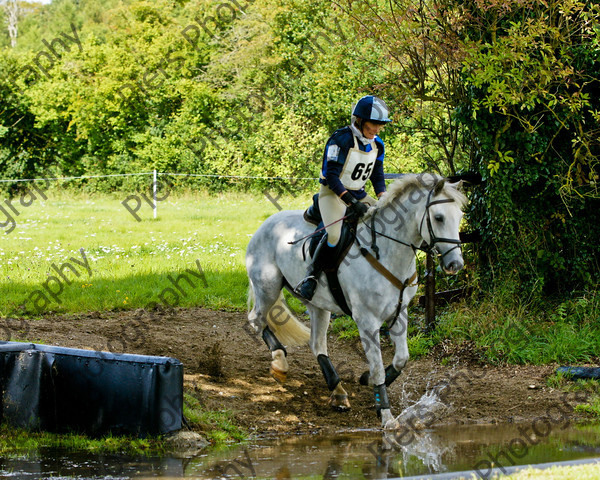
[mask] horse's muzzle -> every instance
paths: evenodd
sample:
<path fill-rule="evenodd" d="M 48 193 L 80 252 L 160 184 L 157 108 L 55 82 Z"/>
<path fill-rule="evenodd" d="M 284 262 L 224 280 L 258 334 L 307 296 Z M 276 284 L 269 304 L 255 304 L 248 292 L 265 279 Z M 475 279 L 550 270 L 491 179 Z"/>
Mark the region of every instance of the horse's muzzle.
<path fill-rule="evenodd" d="M 446 274 L 453 275 L 457 274 L 464 266 L 464 264 L 462 260 L 455 259 L 457 260 L 453 260 L 443 267 L 443 269 Z"/>

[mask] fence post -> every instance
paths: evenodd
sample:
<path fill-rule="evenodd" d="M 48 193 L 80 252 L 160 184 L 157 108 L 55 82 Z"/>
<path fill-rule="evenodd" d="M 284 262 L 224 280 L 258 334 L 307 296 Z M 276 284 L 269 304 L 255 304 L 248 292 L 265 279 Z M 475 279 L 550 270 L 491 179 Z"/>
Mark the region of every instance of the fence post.
<path fill-rule="evenodd" d="M 157 171 L 155 168 L 153 171 L 153 205 L 154 203 L 153 212 L 153 218 L 156 219 L 157 217 Z"/>
<path fill-rule="evenodd" d="M 433 257 L 431 253 L 427 251 L 426 258 L 425 291 L 425 328 L 426 332 L 430 332 L 434 330 L 436 325 L 435 314 L 435 266 Z"/>

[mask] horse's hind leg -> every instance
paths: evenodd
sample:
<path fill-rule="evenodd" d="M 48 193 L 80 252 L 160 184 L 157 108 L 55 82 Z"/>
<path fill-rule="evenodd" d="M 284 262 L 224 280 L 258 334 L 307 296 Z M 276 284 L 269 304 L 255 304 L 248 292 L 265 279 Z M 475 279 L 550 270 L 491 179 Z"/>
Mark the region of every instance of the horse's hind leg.
<path fill-rule="evenodd" d="M 283 345 L 279 341 L 275 335 L 268 326 L 265 326 L 262 333 L 263 340 L 264 340 L 272 354 L 273 359 L 270 365 L 270 374 L 280 383 L 284 383 L 287 377 L 287 373 L 289 369 L 289 365 L 286 358 L 287 352 Z"/>
<path fill-rule="evenodd" d="M 284 383 L 286 379 L 289 366 L 286 358 L 287 354 L 286 350 L 269 327 L 267 323 L 267 316 L 269 312 L 278 299 L 281 291 L 280 283 L 275 281 L 269 282 L 261 281 L 261 283 L 250 280 L 250 286 L 254 299 L 254 305 L 248 315 L 249 322 L 256 332 L 260 332 L 264 341 L 271 352 L 273 359 L 270 366 L 270 374 L 280 383 Z M 257 287 L 258 283 L 262 286 Z"/>
<path fill-rule="evenodd" d="M 312 351 L 317 359 L 330 391 L 332 392 L 329 402 L 330 406 L 335 410 L 340 411 L 346 411 L 350 409 L 350 405 L 347 393 L 341 385 L 341 380 L 336 370 L 327 353 L 327 332 L 330 321 L 330 312 L 318 308 L 309 304 L 307 307 L 311 320 L 311 334 L 309 343 Z"/>

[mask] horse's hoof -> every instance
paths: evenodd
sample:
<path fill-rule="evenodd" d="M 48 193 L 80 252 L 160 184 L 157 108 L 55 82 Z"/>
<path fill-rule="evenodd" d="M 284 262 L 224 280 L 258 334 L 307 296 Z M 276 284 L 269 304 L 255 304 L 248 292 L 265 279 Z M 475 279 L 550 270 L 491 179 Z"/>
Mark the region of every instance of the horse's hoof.
<path fill-rule="evenodd" d="M 332 409 L 339 412 L 345 412 L 350 410 L 350 405 L 347 394 L 332 394 L 328 402 Z"/>
<path fill-rule="evenodd" d="M 361 376 L 359 380 L 360 385 L 368 386 L 369 384 L 370 373 L 369 371 L 365 371 Z"/>
<path fill-rule="evenodd" d="M 281 384 L 284 384 L 286 380 L 287 376 L 287 372 L 285 372 L 276 368 L 271 365 L 270 368 L 270 373 L 277 382 Z"/>

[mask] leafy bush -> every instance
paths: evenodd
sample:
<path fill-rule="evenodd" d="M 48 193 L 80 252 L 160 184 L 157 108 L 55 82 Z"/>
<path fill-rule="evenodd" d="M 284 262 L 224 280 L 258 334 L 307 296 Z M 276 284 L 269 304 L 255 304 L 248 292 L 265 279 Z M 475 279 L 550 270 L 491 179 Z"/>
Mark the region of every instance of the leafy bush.
<path fill-rule="evenodd" d="M 474 191 L 468 215 L 471 225 L 480 229 L 484 240 L 480 250 L 481 259 L 490 281 L 516 275 L 522 280 L 524 290 L 548 293 L 563 292 L 597 283 L 600 261 L 600 212 L 596 206 L 599 196 L 597 186 L 599 157 L 598 126 L 600 102 L 600 48 L 598 40 L 600 11 L 597 5 L 581 2 L 556 2 L 524 4 L 510 1 L 498 6 L 469 6 L 472 18 L 489 22 L 490 27 L 484 30 L 476 20 L 469 26 L 468 33 L 474 40 L 467 52 L 463 73 L 469 100 L 458 110 L 458 117 L 468 128 L 474 142 L 473 168 L 483 175 L 485 183 Z"/>
<path fill-rule="evenodd" d="M 553 363 L 572 363 L 597 361 L 600 350 L 600 295 L 594 291 L 575 296 L 571 299 L 558 303 L 541 302 L 536 299 L 520 297 L 514 294 L 518 289 L 519 282 L 505 283 L 503 289 L 498 288 L 484 297 L 479 295 L 466 300 L 459 306 L 440 317 L 435 336 L 437 342 L 447 338 L 456 343 L 463 341 L 472 341 L 482 361 L 494 363 L 538 364 Z"/>

